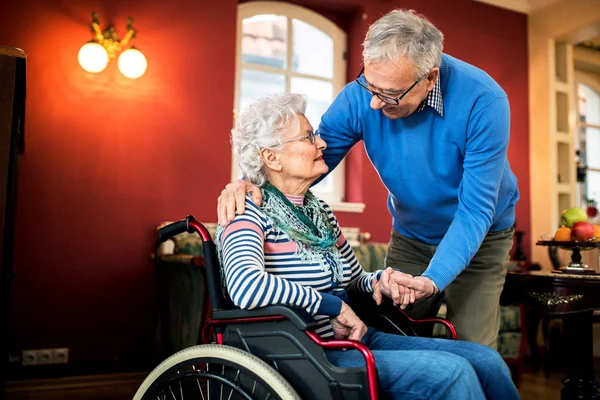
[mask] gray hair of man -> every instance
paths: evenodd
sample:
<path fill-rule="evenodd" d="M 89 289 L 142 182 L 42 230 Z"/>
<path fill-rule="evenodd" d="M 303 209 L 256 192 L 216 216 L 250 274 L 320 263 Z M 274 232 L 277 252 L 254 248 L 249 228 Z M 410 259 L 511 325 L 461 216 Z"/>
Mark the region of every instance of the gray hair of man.
<path fill-rule="evenodd" d="M 258 186 L 263 186 L 267 180 L 267 172 L 260 154 L 262 148 L 275 148 L 282 145 L 281 132 L 290 125 L 294 123 L 300 126 L 299 116 L 305 114 L 307 103 L 306 96 L 293 93 L 282 93 L 259 99 L 252 103 L 238 115 L 234 127 L 231 132 L 232 150 L 242 173 L 248 180 Z"/>
<path fill-rule="evenodd" d="M 408 56 L 413 62 L 417 74 L 416 79 L 429 72 L 432 68 L 440 66 L 442 56 L 444 36 L 428 19 L 412 10 L 397 9 L 386 14 L 370 26 L 363 43 L 363 60 L 365 64 L 387 61 L 394 62 L 398 56 Z"/>

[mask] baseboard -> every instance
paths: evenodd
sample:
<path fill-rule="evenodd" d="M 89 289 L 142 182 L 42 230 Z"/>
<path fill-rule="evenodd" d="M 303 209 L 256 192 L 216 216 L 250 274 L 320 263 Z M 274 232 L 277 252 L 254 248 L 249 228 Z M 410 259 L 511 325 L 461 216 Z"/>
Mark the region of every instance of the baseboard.
<path fill-rule="evenodd" d="M 108 374 L 65 377 L 46 379 L 16 380 L 6 382 L 5 393 L 29 393 L 39 391 L 47 391 L 73 389 L 114 386 L 127 385 L 139 385 L 145 378 L 149 372 L 134 372 L 130 373 Z"/>

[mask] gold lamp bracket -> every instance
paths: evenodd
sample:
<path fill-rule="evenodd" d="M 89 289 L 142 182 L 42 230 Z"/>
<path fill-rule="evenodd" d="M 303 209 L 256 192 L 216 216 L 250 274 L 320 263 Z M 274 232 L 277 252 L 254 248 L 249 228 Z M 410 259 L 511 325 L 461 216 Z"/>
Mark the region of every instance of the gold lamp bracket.
<path fill-rule="evenodd" d="M 136 37 L 136 31 L 133 27 L 133 18 L 129 16 L 127 26 L 127 31 L 123 39 L 120 40 L 114 26 L 110 25 L 102 32 L 100 26 L 97 12 L 92 12 L 92 21 L 90 25 L 91 30 L 94 36 L 93 40 L 101 45 L 106 49 L 109 59 L 115 58 L 116 54 L 121 51 L 124 46 L 132 39 Z"/>

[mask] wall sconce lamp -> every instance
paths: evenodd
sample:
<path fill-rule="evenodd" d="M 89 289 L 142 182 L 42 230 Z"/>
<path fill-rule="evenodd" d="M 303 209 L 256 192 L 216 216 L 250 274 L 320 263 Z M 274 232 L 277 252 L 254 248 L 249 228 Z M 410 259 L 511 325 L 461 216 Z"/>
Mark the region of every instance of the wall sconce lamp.
<path fill-rule="evenodd" d="M 142 52 L 132 46 L 123 51 L 123 49 L 136 35 L 136 31 L 133 27 L 133 19 L 130 17 L 127 24 L 127 32 L 123 39 L 119 40 L 115 27 L 110 24 L 103 33 L 100 29 L 97 12 L 93 12 L 90 26 L 93 34 L 93 39 L 89 42 L 83 45 L 79 51 L 78 58 L 79 63 L 84 70 L 93 73 L 98 73 L 105 69 L 109 62 L 116 57 L 117 54 L 122 51 L 118 58 L 118 68 L 123 75 L 129 78 L 134 79 L 138 78 L 145 73 L 147 66 L 147 61 Z"/>

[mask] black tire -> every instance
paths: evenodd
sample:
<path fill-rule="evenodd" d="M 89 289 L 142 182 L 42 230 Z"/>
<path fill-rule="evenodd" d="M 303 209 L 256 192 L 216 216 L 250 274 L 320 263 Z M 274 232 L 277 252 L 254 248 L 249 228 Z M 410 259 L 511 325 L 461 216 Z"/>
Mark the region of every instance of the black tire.
<path fill-rule="evenodd" d="M 239 399 L 263 399 L 302 400 L 286 380 L 274 369 L 256 356 L 230 346 L 210 344 L 191 347 L 174 354 L 156 367 L 143 382 L 132 400 L 196 399 L 194 400 L 213 398 L 230 400 Z"/>

